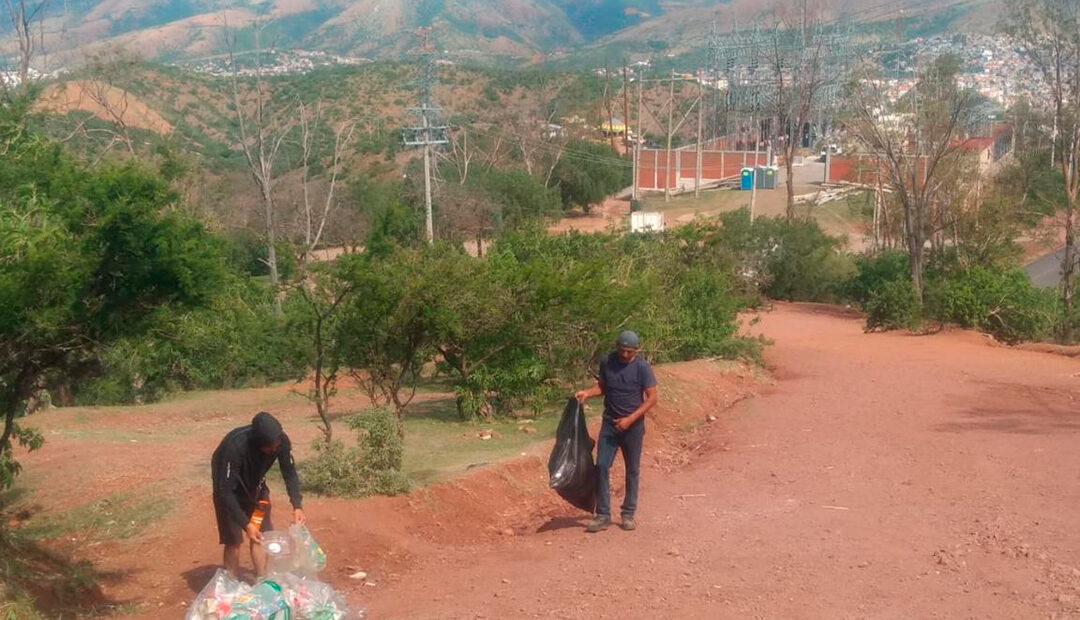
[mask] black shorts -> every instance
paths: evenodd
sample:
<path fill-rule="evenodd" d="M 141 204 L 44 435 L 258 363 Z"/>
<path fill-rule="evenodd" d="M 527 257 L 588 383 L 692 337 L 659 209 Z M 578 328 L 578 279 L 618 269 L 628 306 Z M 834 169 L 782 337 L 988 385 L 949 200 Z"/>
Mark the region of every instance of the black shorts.
<path fill-rule="evenodd" d="M 245 538 L 244 530 L 247 525 L 242 526 L 231 519 L 223 504 L 215 493 L 213 500 L 219 534 L 219 543 L 228 546 L 234 546 L 242 544 Z M 266 506 L 264 518 L 260 530 L 264 532 L 273 530 L 271 515 L 271 505 Z M 250 517 L 254 510 L 254 506 L 247 496 L 238 497 L 241 506 L 245 513 Z M 265 495 L 262 499 L 269 499 Z"/>

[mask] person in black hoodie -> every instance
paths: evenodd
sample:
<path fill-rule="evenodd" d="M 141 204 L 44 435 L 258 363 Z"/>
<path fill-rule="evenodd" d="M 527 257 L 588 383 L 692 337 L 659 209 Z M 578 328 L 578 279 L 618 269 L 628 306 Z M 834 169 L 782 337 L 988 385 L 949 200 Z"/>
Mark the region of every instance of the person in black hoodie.
<path fill-rule="evenodd" d="M 246 536 L 250 543 L 251 554 L 256 574 L 263 577 L 266 567 L 266 558 L 261 546 L 262 532 L 273 530 L 270 512 L 269 493 L 264 476 L 277 459 L 294 512 L 295 523 L 303 525 L 305 521 L 296 467 L 291 454 L 291 443 L 277 419 L 269 413 L 261 412 L 254 416 L 252 424 L 234 429 L 225 436 L 213 454 L 212 459 L 213 500 L 219 533 L 220 543 L 224 545 L 223 561 L 227 571 L 236 577 L 239 567 L 240 548 Z M 264 514 L 261 526 L 253 522 L 252 517 L 261 500 L 265 502 L 262 507 Z"/>

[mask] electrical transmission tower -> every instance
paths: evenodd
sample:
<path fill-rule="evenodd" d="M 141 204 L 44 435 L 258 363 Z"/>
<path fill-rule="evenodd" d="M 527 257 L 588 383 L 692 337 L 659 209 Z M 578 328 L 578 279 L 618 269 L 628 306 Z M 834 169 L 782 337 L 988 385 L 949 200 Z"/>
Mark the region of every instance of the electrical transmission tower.
<path fill-rule="evenodd" d="M 424 28 L 419 31 L 422 43 L 420 49 L 421 75 L 416 83 L 420 101 L 418 107 L 409 109 L 410 115 L 419 120 L 419 125 L 406 127 L 403 131 L 403 142 L 406 146 L 423 147 L 426 231 L 428 242 L 433 244 L 434 236 L 432 198 L 432 174 L 431 163 L 433 146 L 448 144 L 448 126 L 439 123 L 440 109 L 433 104 L 433 91 L 436 80 L 434 66 L 434 49 L 430 40 L 430 28 Z"/>
<path fill-rule="evenodd" d="M 835 115 L 842 100 L 848 70 L 854 54 L 852 27 L 851 21 L 808 23 L 804 21 L 802 28 L 763 27 L 759 24 L 741 29 L 733 25 L 730 32 L 723 33 L 714 25 L 709 38 L 709 61 L 712 71 L 720 81 L 723 91 L 713 114 L 724 135 L 730 135 L 735 130 L 740 141 L 756 140 L 762 126 L 781 119 L 770 118 L 776 112 L 775 104 L 783 94 L 779 90 L 779 84 L 784 83 L 777 75 L 778 57 L 782 59 L 781 71 L 789 73 L 797 71 L 811 62 L 822 62 L 826 74 L 814 99 L 820 132 L 824 129 Z M 796 128 L 771 127 L 770 133 L 800 130 Z M 792 85 L 798 78 L 788 75 L 786 82 Z"/>

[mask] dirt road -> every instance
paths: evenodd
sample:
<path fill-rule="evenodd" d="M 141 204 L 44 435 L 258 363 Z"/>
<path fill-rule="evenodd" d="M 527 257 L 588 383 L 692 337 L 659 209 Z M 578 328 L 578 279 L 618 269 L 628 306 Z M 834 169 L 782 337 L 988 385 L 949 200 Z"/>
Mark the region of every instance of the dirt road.
<path fill-rule="evenodd" d="M 705 429 L 707 444 L 687 465 L 656 424 L 649 428 L 638 531 L 584 534 L 585 516 L 570 509 L 546 489 L 543 453 L 480 469 L 465 478 L 400 497 L 353 501 L 311 498 L 306 507 L 312 527 L 331 557 L 324 577 L 373 619 L 582 618 L 785 618 L 1080 618 L 1080 469 L 1079 360 L 995 346 L 982 336 L 964 332 L 919 337 L 902 334 L 862 334 L 860 319 L 815 306 L 777 305 L 754 329 L 776 341 L 765 354 L 776 380 L 761 395 L 724 408 L 748 393 L 744 380 L 721 374 L 706 362 L 661 369 L 663 407 L 699 419 L 712 412 L 720 418 Z M 213 410 L 186 421 L 167 413 L 136 420 L 112 409 L 93 418 L 92 446 L 68 435 L 65 410 L 42 420 L 51 447 L 26 459 L 32 500 L 55 509 L 70 489 L 102 495 L 149 480 L 162 480 L 176 500 L 167 518 L 135 538 L 80 545 L 75 551 L 107 573 L 104 596 L 121 603 L 139 620 L 177 620 L 213 571 L 220 552 L 213 532 L 204 458 L 223 431 L 249 415 L 237 392 L 228 413 Z M 280 405 L 290 428 L 302 428 L 303 410 Z M 133 424 L 155 431 L 137 435 L 116 434 Z M 359 569 L 369 573 L 366 581 L 349 579 Z M 125 455 L 145 465 L 125 466 Z"/>
<path fill-rule="evenodd" d="M 778 306 L 757 328 L 777 342 L 766 355 L 779 380 L 767 395 L 738 404 L 714 427 L 713 450 L 676 474 L 646 470 L 638 531 L 585 535 L 580 522 L 558 519 L 534 531 L 492 542 L 434 548 L 417 569 L 361 594 L 373 618 L 1080 618 L 1080 500 L 1077 403 L 1080 363 L 1070 359 L 997 347 L 970 332 L 921 337 L 898 334 L 864 335 L 858 320 L 807 307 Z"/>

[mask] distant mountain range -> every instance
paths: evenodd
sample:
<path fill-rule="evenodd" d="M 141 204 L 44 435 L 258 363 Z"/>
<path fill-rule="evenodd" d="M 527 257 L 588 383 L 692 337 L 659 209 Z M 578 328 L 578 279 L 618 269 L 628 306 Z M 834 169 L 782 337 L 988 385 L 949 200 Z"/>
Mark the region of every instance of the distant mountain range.
<path fill-rule="evenodd" d="M 750 24 L 767 6 L 760 0 L 456 0 L 50 0 L 44 26 L 45 48 L 55 62 L 71 63 L 103 46 L 123 46 L 145 58 L 168 61 L 212 56 L 225 50 L 225 24 L 235 33 L 238 46 L 251 48 L 256 24 L 260 25 L 262 47 L 299 48 L 378 58 L 401 56 L 418 45 L 417 29 L 429 27 L 432 44 L 452 57 L 532 60 L 609 46 L 661 42 L 674 51 L 685 48 L 689 36 L 702 37 L 715 21 L 722 29 L 734 20 Z M 932 2 L 925 0 L 843 0 L 834 13 L 861 15 L 868 19 L 890 20 L 906 6 L 911 14 L 931 15 L 957 4 L 955 0 Z M 971 0 L 953 9 L 952 21 L 978 13 L 971 8 L 995 0 Z M 5 15 L 0 21 L 0 34 L 9 25 Z"/>

